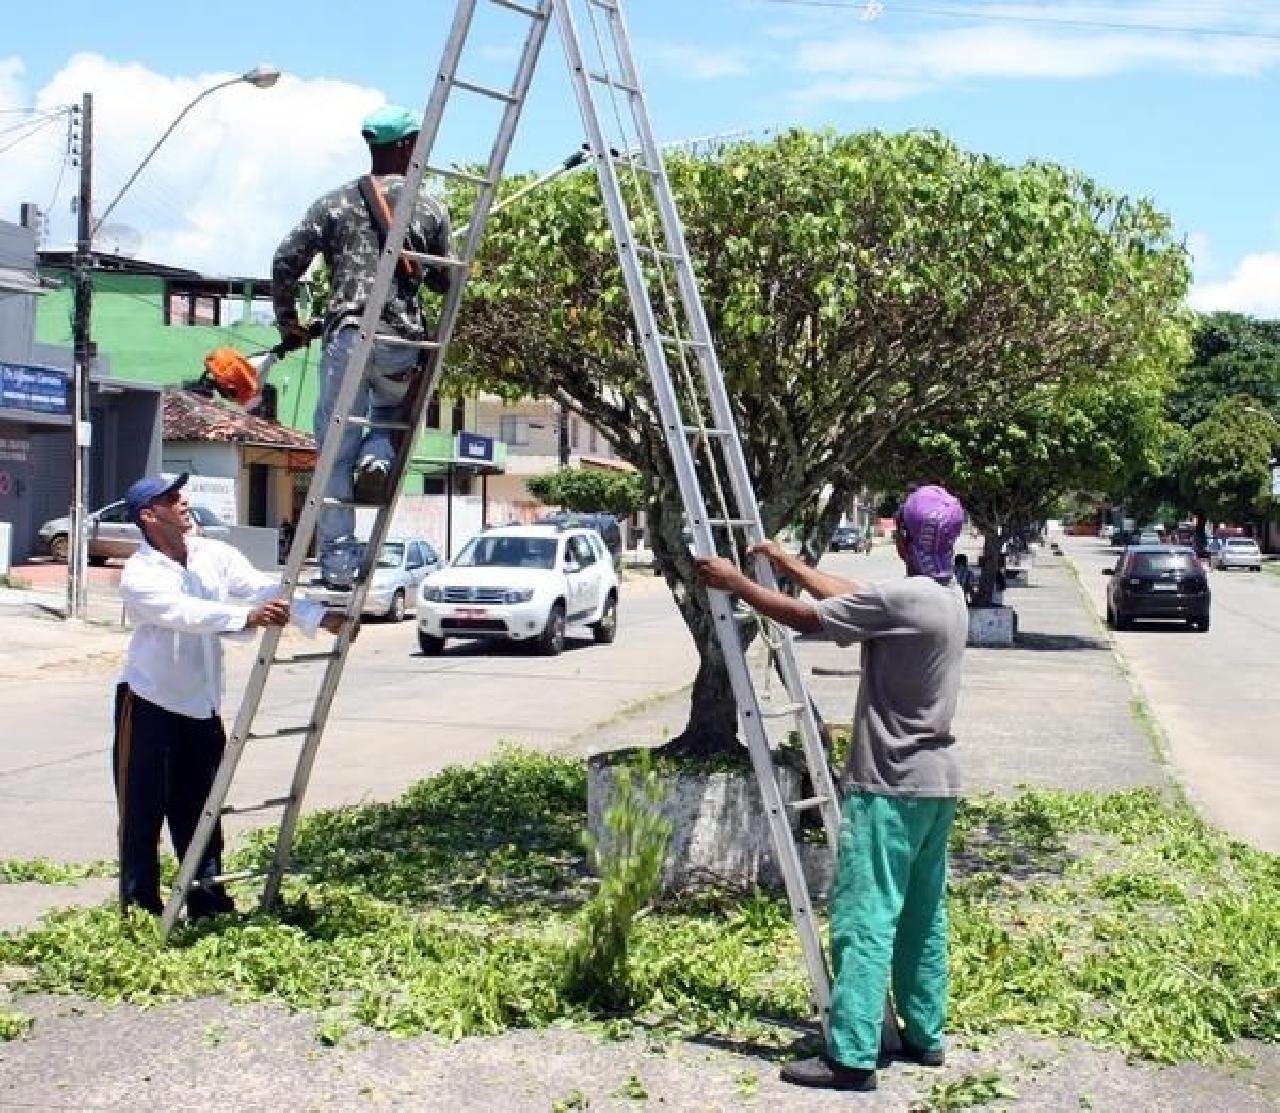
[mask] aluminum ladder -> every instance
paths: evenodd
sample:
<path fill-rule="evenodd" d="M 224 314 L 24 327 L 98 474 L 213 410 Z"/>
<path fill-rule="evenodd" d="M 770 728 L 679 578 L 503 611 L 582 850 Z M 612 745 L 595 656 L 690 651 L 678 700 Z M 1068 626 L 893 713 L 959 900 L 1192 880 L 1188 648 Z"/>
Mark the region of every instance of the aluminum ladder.
<path fill-rule="evenodd" d="M 553 0 L 592 159 L 595 163 L 648 374 L 657 401 L 682 500 L 691 527 L 695 556 L 736 553 L 767 538 L 662 155 L 653 131 L 620 0 Z M 750 669 L 730 595 L 710 591 L 714 627 L 727 664 L 738 712 L 799 938 L 814 1005 L 826 1037 L 831 994 L 829 970 L 790 817 L 806 810 L 818 810 L 832 859 L 838 850 L 841 812 L 818 721 L 798 663 L 791 631 L 779 628 L 770 633 L 771 651 L 786 692 L 783 702 L 764 701 Z M 775 768 L 767 724 L 772 719 L 787 720 L 798 734 L 814 796 L 784 801 Z M 887 1001 L 881 1047 L 896 1052 L 901 1041 L 891 1005 Z M 778 586 L 770 563 L 758 558 L 752 570 L 755 580 L 771 588 Z"/>
<path fill-rule="evenodd" d="M 160 924 L 167 940 L 193 888 L 265 877 L 262 907 L 273 905 L 290 862 L 293 839 L 312 768 L 379 553 L 390 526 L 394 508 L 423 416 L 439 381 L 468 276 L 473 265 L 552 16 L 550 0 L 459 0 L 370 294 L 359 324 L 358 343 L 349 360 L 285 567 L 281 593 L 292 598 L 321 512 L 328 507 L 353 507 L 357 504 L 324 497 L 345 426 L 388 428 L 400 440 L 387 482 L 387 498 L 378 509 L 360 569 L 343 610 L 345 623 L 331 650 L 278 656 L 281 629 L 269 628 L 264 634 L 235 723 L 196 830 L 180 868 Z M 424 350 L 425 370 L 405 403 L 400 420 L 375 426 L 352 410 L 396 269 L 403 257 L 427 267 L 449 267 L 454 276 L 444 297 L 434 338 L 423 342 L 394 341 Z M 456 180 L 475 189 L 475 200 L 463 243 L 456 256 L 438 257 L 403 249 L 414 203 L 428 177 Z M 283 809 L 273 858 L 266 870 L 229 873 L 197 881 L 195 873 L 221 816 Z M 451 99 L 457 92 L 501 105 L 499 123 L 484 171 L 474 174 L 432 163 L 432 151 Z M 523 43 L 510 87 L 500 89 L 458 75 L 464 51 L 478 9 L 501 9 L 522 26 Z M 248 744 L 284 738 L 302 741 L 288 794 L 244 806 L 226 804 L 235 772 Z M 254 729 L 268 680 L 274 665 L 322 665 L 313 709 L 305 722 L 260 733 Z"/>

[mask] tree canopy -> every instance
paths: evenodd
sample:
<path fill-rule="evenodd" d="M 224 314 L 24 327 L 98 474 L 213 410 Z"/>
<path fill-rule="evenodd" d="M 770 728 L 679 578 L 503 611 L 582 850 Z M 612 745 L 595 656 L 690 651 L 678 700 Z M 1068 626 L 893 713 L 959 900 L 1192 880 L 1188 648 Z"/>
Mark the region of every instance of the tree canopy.
<path fill-rule="evenodd" d="M 645 498 L 644 484 L 638 473 L 596 469 L 566 467 L 553 472 L 531 477 L 526 481 L 530 492 L 544 503 L 572 511 L 587 512 L 604 511 L 617 515 L 628 514 L 643 507 Z"/>
<path fill-rule="evenodd" d="M 769 141 L 728 145 L 711 158 L 671 157 L 667 164 L 767 530 L 800 522 L 811 536 L 829 532 L 845 498 L 865 480 L 895 434 L 913 422 L 969 415 L 977 405 L 995 407 L 1086 368 L 1135 369 L 1163 361 L 1179 344 L 1177 309 L 1188 281 L 1185 253 L 1171 238 L 1169 220 L 1149 203 L 1111 193 L 1080 174 L 1043 162 L 1016 167 L 963 150 L 938 133 L 832 135 L 793 131 Z M 643 477 L 649 494 L 653 546 L 703 656 L 686 739 L 717 748 L 736 734 L 734 707 L 703 595 L 680 537 L 681 510 L 654 395 L 632 339 L 632 319 L 594 177 L 584 174 L 561 179 L 494 218 L 456 337 L 456 373 L 506 395 L 550 395 L 603 430 Z M 836 494 L 819 514 L 819 493 L 830 483 Z"/>
<path fill-rule="evenodd" d="M 1264 516 L 1271 508 L 1270 460 L 1273 448 L 1280 440 L 1280 424 L 1253 396 L 1241 395 L 1221 401 L 1205 418 L 1190 430 L 1180 460 L 1180 477 L 1187 504 L 1216 519 L 1237 522 L 1249 521 Z"/>

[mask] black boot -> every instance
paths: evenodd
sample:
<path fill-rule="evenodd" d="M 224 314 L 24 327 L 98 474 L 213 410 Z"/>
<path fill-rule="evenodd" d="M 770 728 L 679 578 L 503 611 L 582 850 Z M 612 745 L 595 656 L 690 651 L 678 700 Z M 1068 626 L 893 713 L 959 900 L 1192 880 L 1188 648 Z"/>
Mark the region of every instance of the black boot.
<path fill-rule="evenodd" d="M 941 1047 L 926 1049 L 920 1049 L 903 1039 L 901 1051 L 896 1056 L 901 1059 L 912 1062 L 925 1067 L 942 1067 L 945 1062 L 945 1050 Z"/>
<path fill-rule="evenodd" d="M 824 1055 L 787 1064 L 780 1070 L 780 1076 L 783 1081 L 802 1086 L 864 1092 L 873 1091 L 878 1087 L 875 1068 L 859 1068 L 844 1066 Z"/>

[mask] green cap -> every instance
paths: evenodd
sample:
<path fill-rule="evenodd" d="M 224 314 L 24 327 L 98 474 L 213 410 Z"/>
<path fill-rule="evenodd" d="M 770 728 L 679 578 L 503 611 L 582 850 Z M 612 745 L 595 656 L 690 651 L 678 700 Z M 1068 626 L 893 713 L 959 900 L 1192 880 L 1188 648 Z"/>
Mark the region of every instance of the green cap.
<path fill-rule="evenodd" d="M 372 147 L 394 143 L 420 131 L 420 120 L 407 109 L 399 106 L 385 105 L 367 116 L 362 124 L 362 135 Z"/>

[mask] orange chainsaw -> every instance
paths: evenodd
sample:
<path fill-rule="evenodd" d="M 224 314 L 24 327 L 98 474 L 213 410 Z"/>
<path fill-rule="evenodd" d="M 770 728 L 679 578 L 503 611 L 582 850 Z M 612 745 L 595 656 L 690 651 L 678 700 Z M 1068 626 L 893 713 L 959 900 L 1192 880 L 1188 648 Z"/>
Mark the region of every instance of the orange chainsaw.
<path fill-rule="evenodd" d="M 261 402 L 263 387 L 272 368 L 283 356 L 305 344 L 283 342 L 271 348 L 247 355 L 229 347 L 219 347 L 209 352 L 203 359 L 204 371 L 200 379 L 188 384 L 186 388 L 199 393 L 215 393 L 249 412 L 256 410 Z M 308 331 L 311 338 L 320 336 L 323 324 L 318 320 L 311 322 Z"/>

